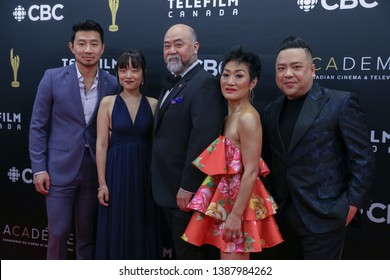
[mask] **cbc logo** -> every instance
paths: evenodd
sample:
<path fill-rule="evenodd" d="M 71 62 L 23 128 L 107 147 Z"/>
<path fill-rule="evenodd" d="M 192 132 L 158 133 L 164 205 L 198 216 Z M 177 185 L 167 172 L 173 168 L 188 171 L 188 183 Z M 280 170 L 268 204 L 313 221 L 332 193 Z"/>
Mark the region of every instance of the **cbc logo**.
<path fill-rule="evenodd" d="M 390 224 L 390 204 L 386 205 L 381 203 L 372 203 L 369 209 L 366 213 L 369 220 L 370 220 L 375 223 L 383 223 Z"/>
<path fill-rule="evenodd" d="M 314 8 L 318 1 L 319 0 L 298 0 L 297 3 L 300 9 L 304 10 L 303 11 L 307 12 Z"/>
<path fill-rule="evenodd" d="M 378 4 L 379 3 L 374 0 L 320 0 L 321 5 L 324 9 L 329 10 L 329 11 L 338 9 L 342 10 L 353 9 L 360 5 L 364 8 L 373 8 L 377 6 Z M 307 12 L 313 9 L 318 2 L 318 0 L 297 0 L 297 4 L 301 10 Z"/>
<path fill-rule="evenodd" d="M 27 184 L 29 184 L 33 183 L 32 176 L 32 172 L 31 168 L 27 168 L 22 171 L 22 173 L 15 167 L 11 167 L 13 168 L 10 168 L 7 174 L 10 181 L 14 183 L 18 181 L 21 177 L 23 181 L 23 182 Z"/>
<path fill-rule="evenodd" d="M 57 4 L 53 6 L 52 6 L 45 4 L 41 4 L 43 5 L 33 5 L 28 8 L 27 13 L 25 8 L 20 5 L 19 5 L 14 9 L 13 14 L 14 18 L 19 22 L 20 22 L 25 19 L 25 18 L 27 14 L 28 18 L 32 21 L 48 21 L 52 19 L 58 21 L 62 20 L 65 17 L 61 14 L 61 10 L 65 7 L 61 4 Z"/>

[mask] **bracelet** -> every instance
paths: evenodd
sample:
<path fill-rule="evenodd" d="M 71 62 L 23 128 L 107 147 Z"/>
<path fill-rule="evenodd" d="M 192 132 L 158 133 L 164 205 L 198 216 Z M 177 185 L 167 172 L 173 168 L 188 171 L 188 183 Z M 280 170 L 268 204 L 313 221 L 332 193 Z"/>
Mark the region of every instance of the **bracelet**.
<path fill-rule="evenodd" d="M 108 188 L 107 185 L 101 185 L 103 186 L 99 186 L 98 191 L 100 191 L 104 189 L 107 189 Z"/>

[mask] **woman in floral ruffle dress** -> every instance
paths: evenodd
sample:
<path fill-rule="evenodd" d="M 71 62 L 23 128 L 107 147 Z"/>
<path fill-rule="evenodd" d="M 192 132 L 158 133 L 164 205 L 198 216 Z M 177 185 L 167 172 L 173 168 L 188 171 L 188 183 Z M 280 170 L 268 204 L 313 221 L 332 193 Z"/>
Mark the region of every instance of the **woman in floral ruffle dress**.
<path fill-rule="evenodd" d="M 265 188 L 260 178 L 267 175 L 269 171 L 264 161 L 260 158 L 262 142 L 262 129 L 259 114 L 252 104 L 253 90 L 260 77 L 261 65 L 260 58 L 254 53 L 237 48 L 226 55 L 222 63 L 222 74 L 220 82 L 222 92 L 228 103 L 228 114 L 226 118 L 223 133 L 200 155 L 193 161 L 194 165 L 208 175 L 187 207 L 195 212 L 182 237 L 186 241 L 195 245 L 210 244 L 219 248 L 221 252 L 221 259 L 250 259 L 250 252 L 260 252 L 264 248 L 275 246 L 283 241 L 273 216 L 276 212 L 277 206 Z"/>

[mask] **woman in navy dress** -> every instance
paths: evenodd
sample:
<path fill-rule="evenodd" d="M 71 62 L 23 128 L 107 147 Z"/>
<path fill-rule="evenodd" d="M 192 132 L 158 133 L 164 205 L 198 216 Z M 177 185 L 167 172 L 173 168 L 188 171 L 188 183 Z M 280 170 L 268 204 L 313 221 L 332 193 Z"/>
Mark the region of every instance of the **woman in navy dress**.
<path fill-rule="evenodd" d="M 119 82 L 123 90 L 119 94 L 103 97 L 99 108 L 97 122 L 97 139 L 96 156 L 99 182 L 98 197 L 99 203 L 96 248 L 96 259 L 159 259 L 159 241 L 157 211 L 150 192 L 150 169 L 153 116 L 157 103 L 156 99 L 144 96 L 140 92 L 140 87 L 144 82 L 146 67 L 145 57 L 139 50 L 130 50 L 122 53 L 118 59 L 116 69 Z"/>

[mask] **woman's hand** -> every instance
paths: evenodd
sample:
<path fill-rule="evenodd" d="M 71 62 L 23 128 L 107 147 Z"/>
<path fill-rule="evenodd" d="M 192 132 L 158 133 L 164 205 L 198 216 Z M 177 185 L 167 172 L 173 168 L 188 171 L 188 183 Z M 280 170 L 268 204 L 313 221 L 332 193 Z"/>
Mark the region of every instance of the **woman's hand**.
<path fill-rule="evenodd" d="M 108 206 L 109 196 L 109 191 L 107 185 L 103 185 L 98 188 L 98 197 L 99 203 L 103 206 Z"/>
<path fill-rule="evenodd" d="M 232 242 L 241 237 L 242 233 L 242 229 L 241 228 L 242 224 L 242 220 L 241 217 L 236 215 L 232 213 L 230 213 L 226 220 L 225 225 L 225 227 L 222 235 L 222 239 L 226 242 Z"/>

